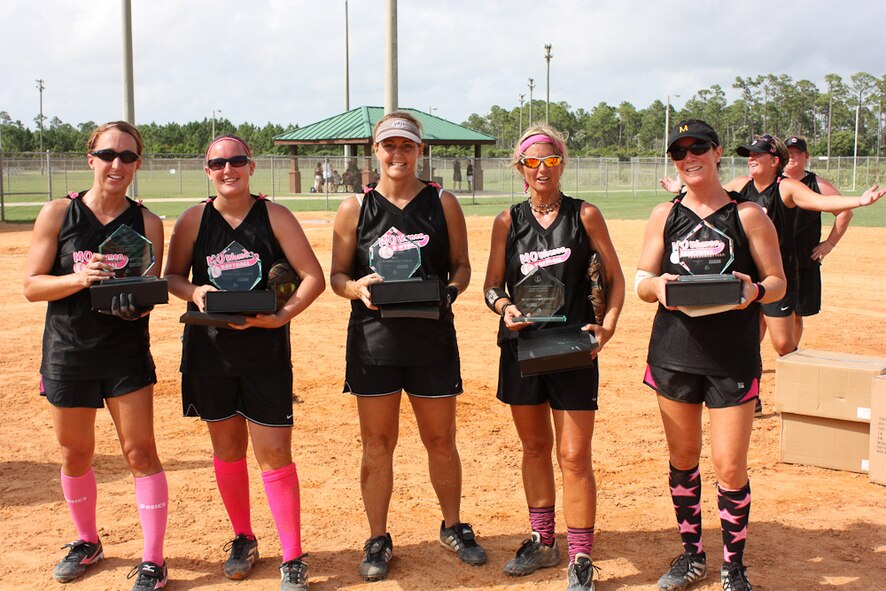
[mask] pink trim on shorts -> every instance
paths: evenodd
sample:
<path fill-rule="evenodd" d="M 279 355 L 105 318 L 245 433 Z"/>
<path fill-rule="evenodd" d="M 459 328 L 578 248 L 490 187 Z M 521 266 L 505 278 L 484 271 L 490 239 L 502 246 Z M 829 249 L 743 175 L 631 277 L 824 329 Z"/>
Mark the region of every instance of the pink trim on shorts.
<path fill-rule="evenodd" d="M 658 387 L 656 384 L 651 372 L 651 366 L 647 364 L 644 377 L 643 382 L 651 387 L 657 391 L 658 391 Z"/>
<path fill-rule="evenodd" d="M 755 398 L 759 397 L 759 378 L 754 378 L 751 386 L 747 394 L 742 398 L 740 402 L 744 403 Z"/>

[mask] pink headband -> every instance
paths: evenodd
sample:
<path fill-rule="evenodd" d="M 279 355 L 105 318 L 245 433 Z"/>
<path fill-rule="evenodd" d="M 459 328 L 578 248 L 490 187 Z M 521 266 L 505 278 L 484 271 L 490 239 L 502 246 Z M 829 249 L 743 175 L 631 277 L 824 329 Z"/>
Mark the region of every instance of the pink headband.
<path fill-rule="evenodd" d="M 522 154 L 532 145 L 538 143 L 551 143 L 558 152 L 562 153 L 562 147 L 559 143 L 549 136 L 545 134 L 534 134 L 525 139 L 520 145 L 520 153 Z"/>
<path fill-rule="evenodd" d="M 219 142 L 228 140 L 233 141 L 239 144 L 243 147 L 246 152 L 247 156 L 251 157 L 251 152 L 248 146 L 243 141 L 238 138 L 230 136 L 221 136 L 214 140 L 208 147 L 206 151 L 207 156 L 212 147 Z"/>
<path fill-rule="evenodd" d="M 525 153 L 525 150 L 532 145 L 538 143 L 548 143 L 554 146 L 555 150 L 562 155 L 562 145 L 546 134 L 534 134 L 525 139 L 521 144 L 519 148 L 521 155 Z M 524 194 L 528 191 L 529 187 L 528 183 L 524 180 Z"/>

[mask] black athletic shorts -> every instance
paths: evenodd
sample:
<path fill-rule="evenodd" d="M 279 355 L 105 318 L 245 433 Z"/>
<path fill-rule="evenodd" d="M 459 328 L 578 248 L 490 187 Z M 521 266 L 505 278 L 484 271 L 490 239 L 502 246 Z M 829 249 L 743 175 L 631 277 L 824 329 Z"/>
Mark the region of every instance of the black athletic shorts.
<path fill-rule="evenodd" d="M 710 408 L 724 408 L 742 405 L 759 397 L 759 380 L 757 376 L 742 378 L 712 376 L 675 371 L 648 365 L 643 382 L 662 396 L 675 401 L 696 404 L 704 403 Z"/>
<path fill-rule="evenodd" d="M 821 280 L 821 265 L 816 262 L 813 266 L 806 268 L 801 267 L 799 270 L 799 289 L 796 313 L 799 316 L 810 316 L 818 314 L 821 308 L 822 285 Z"/>
<path fill-rule="evenodd" d="M 198 417 L 205 421 L 212 422 L 225 420 L 238 414 L 256 424 L 267 426 L 291 427 L 293 423 L 293 380 L 291 368 L 247 376 L 235 377 L 222 377 L 182 374 L 182 407 L 184 416 Z"/>
<path fill-rule="evenodd" d="M 516 339 L 505 341 L 501 349 L 497 398 L 508 405 L 533 405 L 549 403 L 551 408 L 557 410 L 598 410 L 598 393 L 599 377 L 597 359 L 591 366 L 573 370 L 533 376 L 522 377 L 520 372 Z"/>
<path fill-rule="evenodd" d="M 140 374 L 108 378 L 80 380 L 58 380 L 42 377 L 41 382 L 41 395 L 45 396 L 50 403 L 57 407 L 68 408 L 103 408 L 105 398 L 117 397 L 137 391 L 147 386 L 156 384 L 157 380 L 155 370 Z"/>
<path fill-rule="evenodd" d="M 797 290 L 795 285 L 788 285 L 787 290 L 783 298 L 775 302 L 760 305 L 764 316 L 773 317 L 787 317 L 793 314 L 797 306 Z"/>
<path fill-rule="evenodd" d="M 416 366 L 377 365 L 346 363 L 346 377 L 343 392 L 349 392 L 357 396 L 382 396 L 404 391 L 411 396 L 431 398 L 453 397 L 463 392 L 459 358 L 457 357 L 440 365 Z"/>

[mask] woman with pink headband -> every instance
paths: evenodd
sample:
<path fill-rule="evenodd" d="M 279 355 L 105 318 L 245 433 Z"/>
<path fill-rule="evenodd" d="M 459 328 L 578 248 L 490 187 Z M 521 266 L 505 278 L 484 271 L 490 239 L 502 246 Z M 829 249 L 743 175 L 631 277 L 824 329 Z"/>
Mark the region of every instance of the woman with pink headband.
<path fill-rule="evenodd" d="M 222 569 L 230 579 L 245 579 L 259 555 L 251 520 L 246 453 L 250 437 L 282 548 L 281 591 L 306 591 L 307 567 L 301 545 L 299 481 L 291 452 L 293 421 L 293 381 L 290 344 L 290 321 L 308 307 L 326 287 L 322 270 L 300 224 L 288 209 L 250 192 L 249 179 L 255 167 L 249 148 L 240 138 L 225 135 L 214 140 L 207 149 L 205 169 L 218 194 L 185 211 L 178 219 L 171 236 L 166 271 L 170 292 L 188 302 L 188 310 L 204 312 L 206 293 L 218 290 L 213 284 L 225 285 L 225 274 L 248 276 L 253 289 L 267 289 L 270 269 L 276 263 L 287 260 L 301 281 L 275 313 L 246 316 L 244 324 L 231 324 L 223 328 L 185 324 L 181 364 L 183 414 L 199 417 L 206 423 L 212 443 L 216 481 L 235 534 L 225 548 L 231 552 Z M 227 265 L 217 265 L 218 260 L 238 261 Z"/>
<path fill-rule="evenodd" d="M 562 194 L 560 184 L 567 155 L 564 139 L 554 128 L 537 124 L 524 133 L 514 150 L 512 161 L 523 180 L 530 197 L 496 216 L 484 288 L 486 305 L 500 317 L 498 340 L 501 351 L 497 398 L 509 405 L 523 449 L 522 472 L 531 533 L 503 570 L 511 576 L 525 576 L 540 568 L 559 566 L 561 558 L 555 535 L 556 486 L 551 453 L 554 445 L 562 474 L 569 563 L 567 573 L 568 591 L 588 591 L 594 589 L 592 554 L 596 513 L 596 489 L 592 460 L 592 445 L 599 380 L 596 356 L 614 334 L 624 299 L 624 277 L 604 219 L 597 206 Z M 590 365 L 568 371 L 523 377 L 518 363 L 517 338 L 521 331 L 540 333 L 563 325 L 522 323 L 523 312 L 514 298 L 516 284 L 542 268 L 564 285 L 564 305 L 553 313 L 565 315 L 567 326 L 593 333 L 600 345 L 591 355 Z M 602 258 L 608 294 L 600 323 L 596 321 L 590 298 L 589 262 L 594 251 Z"/>

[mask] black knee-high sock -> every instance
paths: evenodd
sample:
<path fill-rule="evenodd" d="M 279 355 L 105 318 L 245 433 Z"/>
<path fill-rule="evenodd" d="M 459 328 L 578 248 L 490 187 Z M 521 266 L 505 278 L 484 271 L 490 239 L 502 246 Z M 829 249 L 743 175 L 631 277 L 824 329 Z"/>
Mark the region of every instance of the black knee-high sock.
<path fill-rule="evenodd" d="M 724 561 L 728 563 L 742 563 L 744 549 L 746 541 L 751 501 L 751 492 L 749 481 L 744 487 L 735 491 L 723 489 L 718 483 L 718 502 L 724 547 Z"/>
<path fill-rule="evenodd" d="M 701 481 L 698 466 L 687 471 L 679 470 L 670 465 L 669 484 L 680 535 L 685 552 L 695 555 L 703 555 L 704 551 L 702 542 L 701 515 Z"/>

